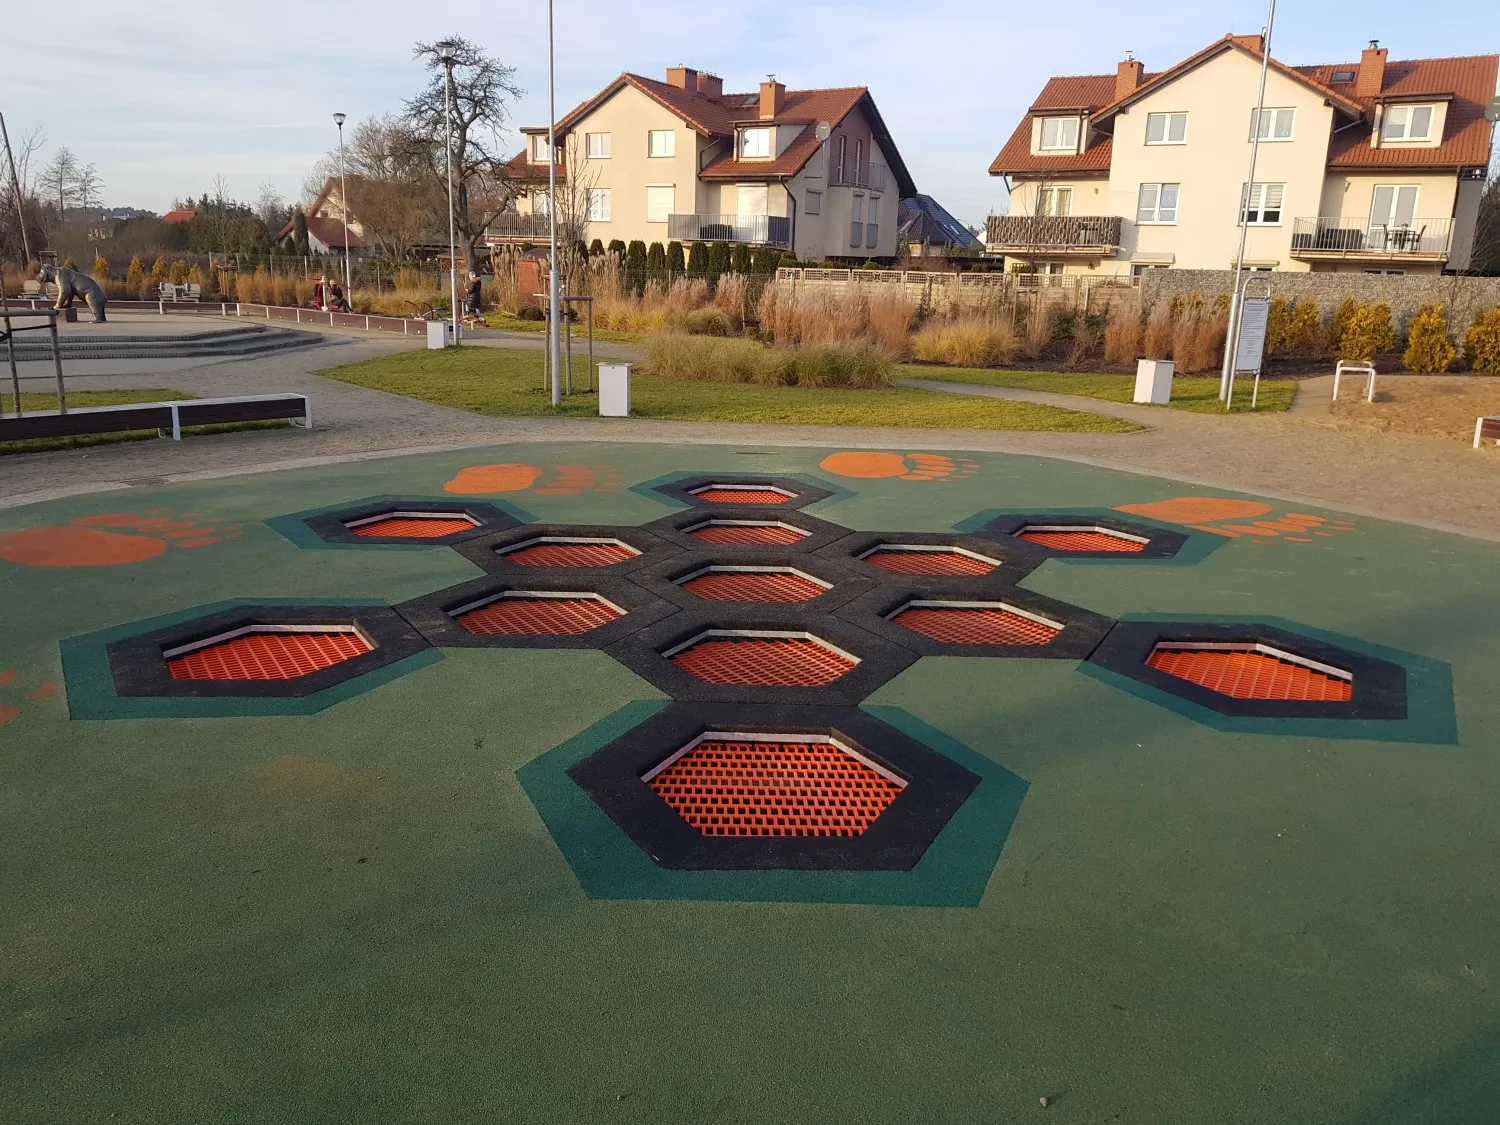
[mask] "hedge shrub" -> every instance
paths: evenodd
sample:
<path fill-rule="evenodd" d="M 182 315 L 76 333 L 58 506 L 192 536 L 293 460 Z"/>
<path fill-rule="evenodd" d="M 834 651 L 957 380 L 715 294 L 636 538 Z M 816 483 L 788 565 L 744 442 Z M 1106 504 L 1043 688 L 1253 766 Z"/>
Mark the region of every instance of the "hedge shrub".
<path fill-rule="evenodd" d="M 1392 351 L 1396 346 L 1396 337 L 1392 326 L 1390 305 L 1384 303 L 1368 305 L 1358 305 L 1347 318 L 1339 338 L 1338 359 L 1357 361 L 1371 361 L 1378 355 Z"/>
<path fill-rule="evenodd" d="M 1475 318 L 1467 331 L 1464 342 L 1466 364 L 1474 371 L 1489 374 L 1500 374 L 1500 306 Z"/>
<path fill-rule="evenodd" d="M 1445 372 L 1456 356 L 1456 350 L 1449 338 L 1447 324 L 1442 305 L 1438 303 L 1424 303 L 1409 322 L 1407 347 L 1404 354 L 1404 364 L 1407 370 L 1417 373 L 1436 374 Z"/>

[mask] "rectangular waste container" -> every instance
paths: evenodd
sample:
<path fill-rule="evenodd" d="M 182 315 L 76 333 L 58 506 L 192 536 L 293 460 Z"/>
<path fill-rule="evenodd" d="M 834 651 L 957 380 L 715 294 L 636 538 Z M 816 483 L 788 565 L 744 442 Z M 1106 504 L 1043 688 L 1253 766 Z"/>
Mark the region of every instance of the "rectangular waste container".
<path fill-rule="evenodd" d="M 601 362 L 598 367 L 599 413 L 600 417 L 630 417 L 632 364 L 624 362 Z"/>

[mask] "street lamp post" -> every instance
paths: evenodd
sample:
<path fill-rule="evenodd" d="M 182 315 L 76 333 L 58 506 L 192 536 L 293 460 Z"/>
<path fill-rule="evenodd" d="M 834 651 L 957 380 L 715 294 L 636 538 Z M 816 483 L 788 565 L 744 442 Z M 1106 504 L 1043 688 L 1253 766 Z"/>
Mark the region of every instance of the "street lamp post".
<path fill-rule="evenodd" d="M 450 314 L 452 341 L 458 343 L 458 311 L 453 166 L 452 104 L 453 68 L 456 56 L 456 45 L 451 41 L 445 41 L 439 44 L 439 54 L 445 70 L 445 137 L 450 263 Z"/>
<path fill-rule="evenodd" d="M 347 116 L 339 111 L 332 115 L 338 128 L 339 142 L 341 189 L 341 222 L 343 226 L 343 246 L 345 258 L 345 299 L 352 305 L 352 273 L 350 264 L 347 186 L 345 155 L 342 127 Z"/>
<path fill-rule="evenodd" d="M 548 76 L 549 122 L 548 141 L 549 193 L 548 198 L 550 254 L 548 344 L 551 372 L 551 400 L 554 407 L 561 407 L 560 357 L 560 289 L 558 264 L 556 186 L 556 131 L 553 31 L 553 1 L 547 0 L 548 39 Z"/>

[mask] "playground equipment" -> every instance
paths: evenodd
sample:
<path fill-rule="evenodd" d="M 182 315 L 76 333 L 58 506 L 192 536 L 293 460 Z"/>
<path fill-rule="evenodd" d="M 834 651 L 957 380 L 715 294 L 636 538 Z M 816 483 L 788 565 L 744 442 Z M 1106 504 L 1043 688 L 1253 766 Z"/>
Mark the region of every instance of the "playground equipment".
<path fill-rule="evenodd" d="M 1373 402 L 1373 396 L 1375 391 L 1376 371 L 1372 363 L 1365 361 L 1348 361 L 1340 360 L 1336 365 L 1333 388 L 1332 401 L 1337 401 L 1342 377 L 1345 373 L 1365 376 L 1366 381 L 1365 396 L 1367 402 Z"/>

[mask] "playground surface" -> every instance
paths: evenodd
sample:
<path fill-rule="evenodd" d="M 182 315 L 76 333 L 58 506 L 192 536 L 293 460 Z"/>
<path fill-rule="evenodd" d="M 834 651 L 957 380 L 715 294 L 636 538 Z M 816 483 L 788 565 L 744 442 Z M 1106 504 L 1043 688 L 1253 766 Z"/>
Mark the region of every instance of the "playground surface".
<path fill-rule="evenodd" d="M 1500 888 L 1500 697 L 1491 688 L 1500 621 L 1500 545 L 1476 538 L 1057 460 L 1003 453 L 588 442 L 451 450 L 79 495 L 0 511 L 0 973 L 0 1120 L 20 1122 L 995 1121 L 1392 1124 L 1494 1122 L 1500 1103 L 1500 950 L 1494 939 Z M 716 836 L 690 774 L 706 753 L 745 763 L 748 745 L 774 765 L 799 746 L 860 791 L 857 834 Z M 311 664 L 245 677 L 273 639 Z"/>

